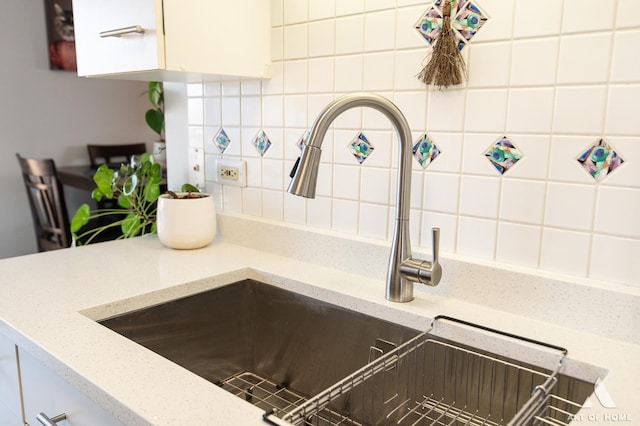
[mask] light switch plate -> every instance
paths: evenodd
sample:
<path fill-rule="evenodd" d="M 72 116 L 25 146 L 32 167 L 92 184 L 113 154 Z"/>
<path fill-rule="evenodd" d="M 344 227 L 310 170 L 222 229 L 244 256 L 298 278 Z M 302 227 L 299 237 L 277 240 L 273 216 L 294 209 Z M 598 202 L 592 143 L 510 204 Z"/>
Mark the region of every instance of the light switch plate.
<path fill-rule="evenodd" d="M 215 164 L 216 170 L 215 174 L 217 183 L 224 185 L 243 187 L 247 187 L 246 180 L 246 162 L 242 160 L 221 159 L 217 159 Z"/>

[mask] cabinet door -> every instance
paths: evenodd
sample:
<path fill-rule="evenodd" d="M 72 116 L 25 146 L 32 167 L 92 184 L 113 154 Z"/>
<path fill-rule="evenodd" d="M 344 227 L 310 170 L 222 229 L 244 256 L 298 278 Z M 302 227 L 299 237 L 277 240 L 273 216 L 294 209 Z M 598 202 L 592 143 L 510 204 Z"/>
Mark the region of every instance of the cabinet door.
<path fill-rule="evenodd" d="M 123 426 L 120 422 L 107 412 L 81 393 L 67 382 L 24 351 L 20 350 L 19 355 L 22 384 L 22 388 L 26 422 L 32 426 L 40 426 L 40 422 L 36 418 L 39 413 L 45 413 L 49 418 L 65 413 L 67 418 L 62 424 L 69 426 L 89 425 L 94 426 Z"/>
<path fill-rule="evenodd" d="M 78 75 L 85 76 L 152 70 L 165 68 L 163 29 L 162 0 L 75 0 L 73 5 Z M 117 36 L 101 37 L 100 33 L 139 26 L 144 30 L 144 34 L 133 32 Z"/>
<path fill-rule="evenodd" d="M 2 334 L 0 334 L 0 426 L 9 425 L 22 425 L 21 420 L 22 416 L 18 370 L 15 345 Z"/>

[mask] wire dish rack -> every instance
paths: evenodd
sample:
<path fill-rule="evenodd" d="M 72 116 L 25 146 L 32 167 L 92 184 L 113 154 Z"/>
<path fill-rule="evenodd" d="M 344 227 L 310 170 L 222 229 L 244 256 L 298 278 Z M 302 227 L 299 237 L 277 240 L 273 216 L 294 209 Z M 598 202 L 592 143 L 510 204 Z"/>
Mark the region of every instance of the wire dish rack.
<path fill-rule="evenodd" d="M 421 425 L 512 425 L 547 424 L 556 426 L 568 423 L 581 407 L 578 403 L 552 395 L 551 391 L 557 383 L 557 376 L 567 352 L 565 349 L 447 317 L 438 317 L 435 321 L 452 321 L 545 347 L 558 352 L 557 363 L 546 370 L 537 369 L 467 348 L 455 343 L 438 339 L 425 332 L 384 355 L 317 395 L 293 409 L 270 409 L 262 418 L 271 425 L 311 425 L 315 426 L 336 425 Z"/>

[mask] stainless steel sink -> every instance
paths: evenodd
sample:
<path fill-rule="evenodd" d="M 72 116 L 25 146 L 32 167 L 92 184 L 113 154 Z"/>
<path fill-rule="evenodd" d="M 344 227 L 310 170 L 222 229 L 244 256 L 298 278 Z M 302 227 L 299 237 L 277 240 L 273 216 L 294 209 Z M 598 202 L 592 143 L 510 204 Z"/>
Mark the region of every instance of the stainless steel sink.
<path fill-rule="evenodd" d="M 212 290 L 100 321 L 105 326 L 186 368 L 192 372 L 266 409 L 274 407 L 284 408 L 300 399 L 316 394 L 396 346 L 419 334 L 416 330 L 395 324 L 252 280 L 246 280 Z"/>
<path fill-rule="evenodd" d="M 267 411 L 264 419 L 273 424 L 335 425 L 428 424 L 474 425 L 531 424 L 531 416 L 540 419 L 535 424 L 567 425 L 593 390 L 593 383 L 559 374 L 560 366 L 547 370 L 428 332 L 422 332 L 252 280 L 245 280 L 205 292 L 102 320 L 101 324 L 138 343 Z M 528 405 L 532 407 L 526 421 L 515 420 Z M 481 332 L 497 332 L 471 324 Z"/>

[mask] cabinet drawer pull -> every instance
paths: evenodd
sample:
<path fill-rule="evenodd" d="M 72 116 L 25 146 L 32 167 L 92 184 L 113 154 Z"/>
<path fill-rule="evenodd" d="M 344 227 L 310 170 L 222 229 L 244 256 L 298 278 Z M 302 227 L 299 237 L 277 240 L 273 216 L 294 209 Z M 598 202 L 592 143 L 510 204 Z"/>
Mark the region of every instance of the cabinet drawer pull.
<path fill-rule="evenodd" d="M 54 417 L 50 418 L 45 414 L 41 413 L 37 415 L 36 419 L 44 426 L 56 426 L 57 422 L 67 419 L 67 417 L 65 413 L 58 415 Z"/>
<path fill-rule="evenodd" d="M 99 34 L 101 38 L 112 37 L 118 37 L 124 34 L 129 34 L 131 33 L 144 34 L 146 30 L 139 25 L 127 27 L 117 29 L 109 30 L 101 32 Z"/>

